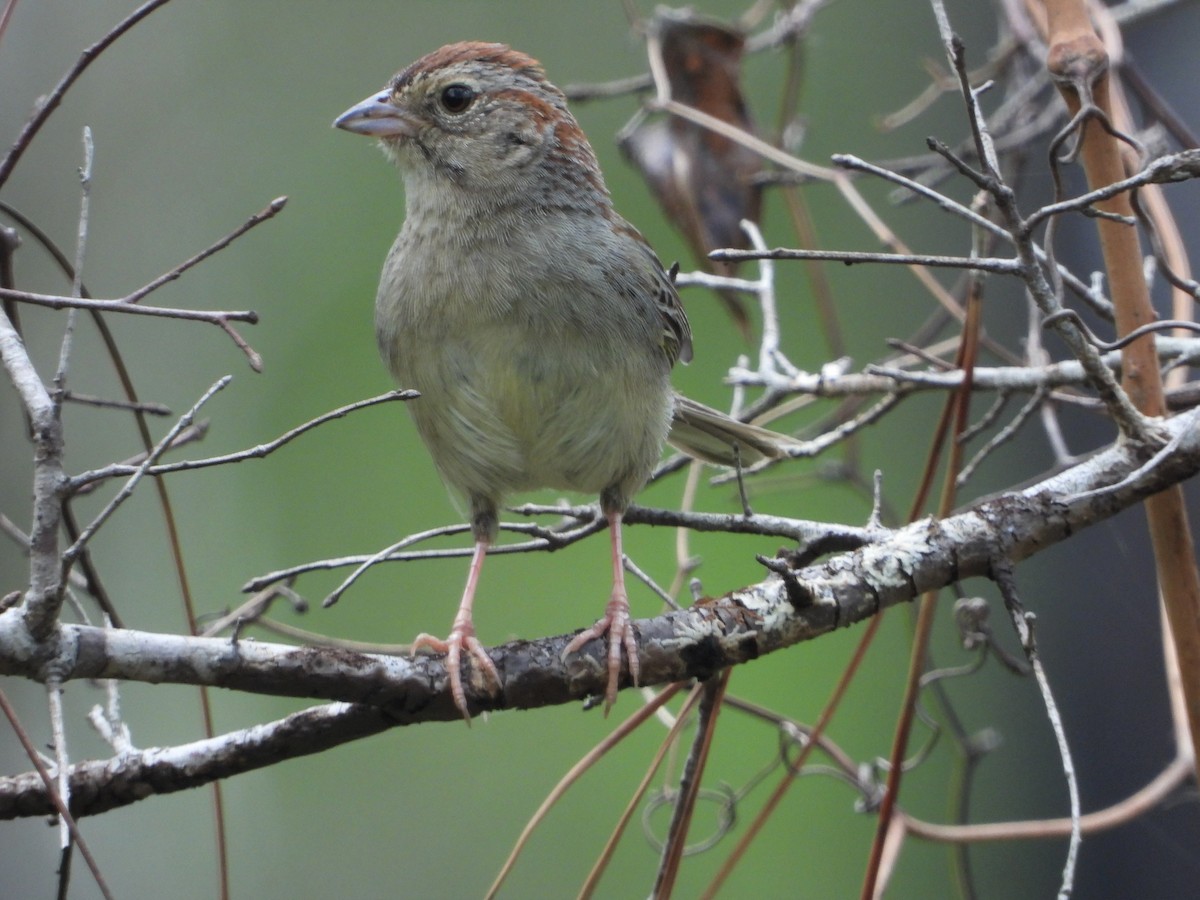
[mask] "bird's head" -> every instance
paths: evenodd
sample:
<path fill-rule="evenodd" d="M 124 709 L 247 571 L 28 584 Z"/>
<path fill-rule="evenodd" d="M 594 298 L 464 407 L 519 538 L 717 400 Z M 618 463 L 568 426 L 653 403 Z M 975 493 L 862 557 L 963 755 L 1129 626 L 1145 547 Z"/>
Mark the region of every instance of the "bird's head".
<path fill-rule="evenodd" d="M 565 95 L 548 81 L 537 60 L 497 43 L 463 42 L 447 45 L 421 58 L 395 75 L 384 89 L 352 107 L 334 121 L 336 127 L 377 138 L 411 183 L 412 177 L 446 181 L 469 191 L 535 191 L 539 196 L 582 191 L 608 198 L 594 153 L 567 106 Z"/>

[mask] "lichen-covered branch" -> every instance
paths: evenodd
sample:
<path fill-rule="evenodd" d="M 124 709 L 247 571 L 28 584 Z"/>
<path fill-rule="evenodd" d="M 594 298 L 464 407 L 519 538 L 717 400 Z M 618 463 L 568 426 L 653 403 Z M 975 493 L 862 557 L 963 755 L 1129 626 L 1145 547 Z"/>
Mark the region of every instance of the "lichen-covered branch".
<path fill-rule="evenodd" d="M 988 575 L 995 558 L 1019 561 L 1200 471 L 1200 413 L 1191 413 L 1162 424 L 1172 442 L 1154 455 L 1125 440 L 1073 467 L 1024 490 L 1000 494 L 941 520 L 926 519 L 893 531 L 879 530 L 879 540 L 796 570 L 782 563 L 766 580 L 684 609 L 639 622 L 642 683 L 650 685 L 708 676 L 726 666 L 742 663 L 874 616 L 882 609 L 967 578 Z M 461 718 L 450 697 L 442 659 L 396 657 L 241 640 L 192 637 L 64 624 L 52 641 L 35 642 L 16 609 L 0 615 L 0 673 L 41 679 L 50 662 L 58 679 L 100 678 L 211 686 L 269 694 L 338 700 L 365 705 L 374 711 L 352 714 L 355 737 L 395 725 Z M 603 691 L 607 677 L 600 653 L 587 650 L 562 662 L 561 654 L 572 635 L 560 635 L 533 641 L 515 641 L 489 651 L 502 676 L 503 692 L 468 694 L 475 710 L 532 708 L 580 700 Z M 287 728 L 270 737 L 277 724 L 255 733 L 255 752 L 243 756 L 228 750 L 219 738 L 188 746 L 188 753 L 219 754 L 205 769 L 213 779 L 296 755 Z M 2 800 L 8 793 L 37 794 L 37 786 L 23 776 L 0 781 L 0 816 L 43 814 L 41 806 Z M 108 766 L 121 775 L 128 802 L 158 789 L 152 778 L 138 792 L 125 785 L 131 775 L 115 761 L 76 766 L 101 779 Z M 73 802 L 89 811 L 86 792 L 81 800 L 73 781 Z M 164 760 L 186 748 L 160 752 Z M 169 785 L 195 783 L 166 777 Z"/>

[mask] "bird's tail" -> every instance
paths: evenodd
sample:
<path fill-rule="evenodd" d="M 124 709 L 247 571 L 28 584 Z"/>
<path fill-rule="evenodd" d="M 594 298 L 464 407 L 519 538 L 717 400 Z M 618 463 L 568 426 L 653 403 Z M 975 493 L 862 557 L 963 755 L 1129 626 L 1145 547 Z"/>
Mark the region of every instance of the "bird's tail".
<path fill-rule="evenodd" d="M 681 451 L 703 461 L 723 466 L 750 465 L 765 459 L 780 458 L 788 455 L 788 448 L 798 443 L 793 439 L 761 427 L 738 421 L 721 412 L 677 394 L 676 396 L 668 442 Z"/>

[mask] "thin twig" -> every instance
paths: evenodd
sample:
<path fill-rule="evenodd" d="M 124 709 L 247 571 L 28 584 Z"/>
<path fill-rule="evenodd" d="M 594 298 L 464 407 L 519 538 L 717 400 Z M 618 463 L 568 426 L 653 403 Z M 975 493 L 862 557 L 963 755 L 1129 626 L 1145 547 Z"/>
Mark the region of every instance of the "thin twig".
<path fill-rule="evenodd" d="M 644 796 L 668 751 L 673 748 L 694 704 L 698 701 L 702 689 L 698 685 L 690 692 L 649 764 L 641 781 L 632 793 L 624 810 L 579 892 L 578 900 L 588 900 L 592 897 L 607 866 L 638 805 Z M 657 701 L 665 692 L 676 693 L 684 685 L 672 684 L 663 692 L 652 697 L 651 702 Z M 660 703 L 656 705 L 656 711 L 665 711 L 664 705 Z"/>
<path fill-rule="evenodd" d="M 258 320 L 257 312 L 246 310 L 198 310 L 179 308 L 156 307 L 132 304 L 126 298 L 104 299 L 82 298 L 0 288 L 0 297 L 54 309 L 76 308 L 96 311 L 200 321 L 218 325 L 230 321 L 240 321 L 255 324 Z"/>
<path fill-rule="evenodd" d="M 54 779 L 42 761 L 28 734 L 20 723 L 15 710 L 4 692 L 0 689 L 0 709 L 7 718 L 13 731 L 38 775 L 43 785 L 50 803 L 66 824 L 74 841 L 90 870 L 102 895 L 107 900 L 113 900 L 113 895 L 101 873 L 98 865 L 54 783 Z"/>
<path fill-rule="evenodd" d="M 568 789 L 600 759 L 646 721 L 680 689 L 683 685 L 669 685 L 651 702 L 640 708 L 572 766 L 543 800 L 518 837 L 510 854 L 484 897 L 493 899 L 510 872 L 533 831 Z"/>
<path fill-rule="evenodd" d="M 188 270 L 221 250 L 256 226 L 273 217 L 285 207 L 287 197 L 278 197 L 261 211 L 202 251 L 124 297 L 104 301 L 84 296 L 81 289 L 79 295 L 70 297 L 4 288 L 0 288 L 0 297 L 55 309 L 86 309 L 94 312 L 110 312 L 200 321 L 215 325 L 225 332 L 244 354 L 255 371 L 262 371 L 262 359 L 232 326 L 231 322 L 239 321 L 254 324 L 259 320 L 256 312 L 248 310 L 235 311 L 225 310 L 217 311 L 145 306 L 139 303 L 143 298 L 161 286 L 177 279 Z M 72 272 L 73 280 L 79 276 Z"/>
<path fill-rule="evenodd" d="M 60 80 L 50 93 L 40 100 L 36 111 L 26 123 L 12 146 L 0 164 L 0 187 L 4 186 L 20 158 L 38 132 L 61 102 L 65 94 L 84 71 L 115 41 L 148 15 L 165 4 L 169 0 L 149 0 L 112 28 L 99 40 L 84 50 L 76 62 Z"/>
<path fill-rule="evenodd" d="M 190 269 L 217 253 L 255 227 L 272 218 L 284 209 L 288 198 L 283 195 L 271 201 L 265 208 L 249 217 L 244 223 L 220 238 L 208 247 L 189 258 L 125 297 L 120 301 L 127 304 L 135 304 L 152 292 L 165 285 L 176 280 Z"/>
<path fill-rule="evenodd" d="M 82 271 L 87 242 L 94 152 L 94 147 L 91 130 L 86 125 L 83 129 L 83 163 L 79 170 L 81 187 L 80 211 L 78 220 L 76 252 L 71 290 L 71 296 L 77 298 L 82 295 Z M 61 343 L 58 366 L 53 379 L 56 402 L 61 404 L 64 391 L 78 313 L 78 309 L 72 308 L 68 312 Z"/>
<path fill-rule="evenodd" d="M 140 472 L 154 477 L 181 471 L 188 471 L 266 457 L 299 436 L 312 429 L 361 409 L 387 402 L 413 399 L 420 395 L 414 390 L 393 390 L 377 396 L 342 406 L 314 418 L 288 431 L 271 441 L 249 448 L 220 456 L 174 463 L 147 466 L 144 460 L 135 464 L 127 463 L 112 464 L 102 468 L 81 473 L 70 480 L 69 488 L 73 491 L 80 491 L 89 484 L 110 478 L 130 476 Z M 178 446 L 182 430 L 175 434 L 173 446 Z"/>
<path fill-rule="evenodd" d="M 154 448 L 143 463 L 134 471 L 126 483 L 92 521 L 82 531 L 79 536 L 63 554 L 64 566 L 68 569 L 95 533 L 133 492 L 137 485 L 156 461 L 172 444 L 183 430 L 191 424 L 199 410 L 211 397 L 228 385 L 233 376 L 224 376 L 215 382 L 177 422 Z"/>
<path fill-rule="evenodd" d="M 748 518 L 741 514 L 688 512 L 630 505 L 622 521 L 628 525 L 640 524 L 688 528 L 696 531 L 753 534 L 788 538 L 804 546 L 858 547 L 879 539 L 880 535 L 858 527 L 758 514 Z M 538 535 L 532 540 L 489 548 L 489 555 L 513 554 L 561 549 L 604 529 L 606 525 L 596 505 L 569 507 L 525 504 L 511 509 L 516 513 L 526 515 L 568 515 L 581 521 L 579 526 L 552 532 L 532 523 L 500 523 L 499 530 L 513 533 Z M 374 555 L 354 555 L 308 562 L 255 577 L 243 586 L 243 591 L 256 591 L 275 583 L 307 573 L 361 565 Z M 385 559 L 389 562 L 469 557 L 473 551 L 470 547 L 395 553 Z M 416 533 L 411 543 L 470 532 L 469 524 L 453 524 Z"/>
<path fill-rule="evenodd" d="M 61 683 L 55 678 L 50 678 L 46 685 L 47 697 L 58 794 L 65 806 L 70 807 L 69 758 L 66 743 L 63 709 L 63 691 Z M 69 860 L 72 842 L 70 829 L 65 820 L 60 817 L 59 828 L 60 849 L 65 860 Z M 60 885 L 60 894 L 65 896 L 65 887 L 69 880 L 69 866 L 64 865 Z"/>
<path fill-rule="evenodd" d="M 1060 900 L 1066 900 L 1073 891 L 1075 869 L 1081 838 L 1081 808 L 1078 785 L 1070 750 L 1064 727 L 1039 655 L 1036 644 L 1033 614 L 1025 612 L 1019 597 L 1011 563 L 1005 558 L 998 558 L 993 562 L 992 574 L 1012 619 L 1013 624 L 1039 687 L 1050 723 L 1057 743 L 1069 795 L 1071 830 L 1059 894 Z"/>
<path fill-rule="evenodd" d="M 69 390 L 64 390 L 62 399 L 67 402 L 77 403 L 81 405 L 99 408 L 142 412 L 148 415 L 161 416 L 169 416 L 171 412 L 170 408 L 163 404 L 155 402 L 116 400 L 84 394 Z"/>
<path fill-rule="evenodd" d="M 120 709 L 120 683 L 115 679 L 104 679 L 103 684 L 106 696 L 106 705 L 96 704 L 89 713 L 89 720 L 98 733 L 117 755 L 123 755 L 137 751 L 132 741 L 130 729 L 124 721 Z"/>
<path fill-rule="evenodd" d="M 750 260 L 814 260 L 838 262 L 848 266 L 856 264 L 869 263 L 893 264 L 910 266 L 915 265 L 985 271 L 995 274 L 1022 274 L 1024 265 L 1018 260 L 1001 258 L 963 257 L 917 254 L 902 254 L 833 250 L 812 250 L 785 248 L 776 248 L 764 251 L 724 249 L 714 251 L 708 255 L 714 260 L 736 262 Z"/>
<path fill-rule="evenodd" d="M 653 898 L 670 898 L 672 894 L 686 846 L 686 840 L 700 786 L 714 738 L 716 725 L 730 675 L 728 668 L 716 674 L 703 685 L 697 730 L 678 788 L 675 807 L 652 893 Z"/>
<path fill-rule="evenodd" d="M 1046 392 L 1037 390 L 1027 401 L 1008 424 L 985 443 L 957 474 L 955 483 L 959 487 L 964 486 L 987 457 L 999 447 L 1013 438 L 1024 424 L 1044 403 Z M 1007 394 L 1002 398 L 1007 399 Z"/>

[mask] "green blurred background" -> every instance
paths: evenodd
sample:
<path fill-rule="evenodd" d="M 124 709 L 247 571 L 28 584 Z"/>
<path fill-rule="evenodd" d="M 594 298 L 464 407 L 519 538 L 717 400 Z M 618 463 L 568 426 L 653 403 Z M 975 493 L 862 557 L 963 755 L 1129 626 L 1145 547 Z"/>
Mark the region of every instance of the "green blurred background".
<path fill-rule="evenodd" d="M 69 250 L 75 244 L 81 126 L 92 126 L 96 151 L 85 281 L 96 297 L 121 296 L 197 251 L 282 194 L 291 198 L 284 213 L 150 299 L 165 306 L 257 310 L 261 324 L 241 330 L 266 361 L 261 375 L 210 325 L 110 317 L 142 396 L 182 412 L 222 373 L 235 379 L 202 413 L 213 425 L 197 456 L 250 447 L 333 407 L 385 391 L 391 384 L 375 353 L 371 309 L 379 267 L 404 212 L 399 178 L 370 142 L 329 128 L 333 118 L 419 55 L 452 39 L 502 40 L 539 58 L 557 84 L 610 80 L 645 70 L 644 54 L 618 2 L 174 2 L 128 33 L 86 73 L 27 153 L 3 195 Z M 494 716 L 486 722 L 408 728 L 229 780 L 225 785 L 234 896 L 463 897 L 482 893 L 540 798 L 615 722 L 570 707 Z M 331 423 L 265 460 L 170 478 L 199 612 L 216 614 L 238 604 L 248 577 L 311 559 L 375 551 L 405 534 L 458 519 L 402 409 L 390 404 Z M 904 2 L 837 2 L 821 13 L 806 47 L 802 156 L 819 163 L 840 150 L 874 158 L 922 153 L 926 133 L 954 140 L 964 132 L 955 101 L 943 100 L 919 124 L 882 136 L 874 117 L 902 106 L 927 84 L 922 58 L 942 58 L 928 7 Z M 857 895 L 875 820 L 855 812 L 850 788 L 816 777 L 797 786 L 730 882 L 728 896 L 831 897 Z M 216 885 L 210 792 L 199 790 L 148 800 L 83 824 L 106 876 L 119 897 L 213 897 Z M 985 763 L 973 813 L 980 819 L 1063 813 L 1066 798 L 1033 686 L 992 670 L 952 689 L 969 732 L 997 723 L 1011 741 Z M 607 595 L 606 539 L 547 555 L 494 558 L 484 574 L 476 620 L 485 643 L 564 632 L 592 622 Z M 663 733 L 642 730 L 571 791 L 535 837 L 507 886 L 505 897 L 569 897 L 578 887 Z M 332 610 L 274 614 L 308 629 L 359 640 L 400 642 L 448 627 L 466 568 L 465 559 L 378 567 Z M 133 7 L 121 1 L 20 3 L 0 47 L 0 142 L 9 143 L 34 104 L 84 48 Z M 143 489 L 95 539 L 93 554 L 129 626 L 179 633 L 184 620 L 153 491 Z M 829 268 L 851 353 L 859 363 L 880 354 L 883 337 L 908 335 L 930 304 L 902 270 Z M 854 630 L 777 654 L 734 673 L 731 691 L 812 722 L 860 634 Z M 833 732 L 855 759 L 887 754 L 905 661 L 907 616 L 890 616 Z M 621 211 L 644 231 L 666 261 L 689 256 L 611 140 L 638 102 L 625 97 L 576 105 Z M 773 474 L 754 488 L 753 503 L 762 512 L 862 523 L 870 505 L 857 491 L 816 478 L 822 461 Z M 696 361 L 675 378 L 685 393 L 721 407 L 730 401 L 721 376 L 745 348 L 712 296 L 694 289 L 685 295 L 696 338 Z M 863 470 L 884 466 L 889 494 L 906 507 L 937 406 L 926 398 L 867 436 Z M 986 897 L 1046 896 L 1053 891 L 1063 847 L 1055 842 L 979 849 L 972 858 Z M 122 704 L 137 746 L 174 745 L 202 737 L 194 689 L 127 685 Z M 0 823 L 0 897 L 48 897 L 55 883 L 56 834 L 39 822 Z M 123 414 L 72 407 L 66 417 L 69 466 L 74 472 L 137 453 L 136 434 Z M 708 783 L 743 786 L 774 756 L 776 735 L 732 712 L 723 716 Z M 713 595 L 762 578 L 753 554 L 774 552 L 771 540 L 694 536 L 705 590 Z M 0 510 L 25 525 L 29 490 L 28 446 L 12 392 L 0 392 Z M 780 268 L 784 350 L 798 365 L 815 370 L 827 356 L 801 269 Z M 891 897 L 930 897 L 952 892 L 946 851 L 911 841 L 900 861 Z M 876 242 L 830 187 L 806 190 L 823 246 L 876 249 Z M 646 895 L 658 856 L 636 828 L 621 845 L 601 896 Z M 922 251 L 962 252 L 964 238 L 928 207 L 886 211 L 890 224 Z M 942 821 L 954 753 L 948 744 L 907 783 L 904 803 L 914 813 Z M 69 381 L 81 393 L 120 395 L 93 328 L 82 319 Z M 276 718 L 308 704 L 221 691 L 212 695 L 220 732 Z M 661 583 L 675 571 L 673 532 L 632 527 L 626 552 Z M 68 685 L 71 758 L 108 755 L 81 717 L 103 694 L 86 684 Z M 782 61 L 763 55 L 746 65 L 757 118 L 774 122 Z M 28 309 L 22 315 L 32 352 L 48 373 L 56 356 L 64 316 Z M 29 242 L 18 256 L 19 287 L 52 292 L 68 289 Z M 5 679 L 38 743 L 50 740 L 40 687 Z M 687 861 L 678 896 L 697 893 L 733 843 Z M 0 591 L 23 585 L 25 561 L 8 542 L 0 542 Z M 977 60 L 995 37 L 960 4 L 959 27 Z M 792 243 L 781 204 L 770 198 L 765 227 L 770 244 Z M 676 507 L 683 484 L 677 477 L 644 492 L 642 503 Z M 734 493 L 724 487 L 701 492 L 701 509 L 736 509 Z M 0 736 L 4 772 L 29 768 L 8 732 Z M 337 582 L 334 576 L 307 576 L 297 587 L 314 602 Z M 945 620 L 937 649 L 944 663 L 961 660 Z M 643 588 L 632 597 L 636 615 L 654 614 L 658 602 Z M 767 795 L 761 785 L 737 809 L 746 823 Z M 72 897 L 97 895 L 77 860 Z M 742 4 L 712 1 L 700 8 L 727 18 Z M 1006 482 L 998 462 L 976 490 Z M 621 697 L 616 721 L 636 707 L 633 695 Z M 883 207 L 886 191 L 864 184 L 864 192 Z"/>

